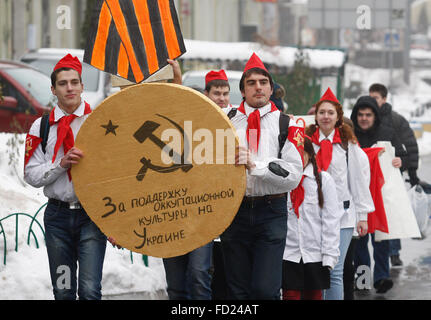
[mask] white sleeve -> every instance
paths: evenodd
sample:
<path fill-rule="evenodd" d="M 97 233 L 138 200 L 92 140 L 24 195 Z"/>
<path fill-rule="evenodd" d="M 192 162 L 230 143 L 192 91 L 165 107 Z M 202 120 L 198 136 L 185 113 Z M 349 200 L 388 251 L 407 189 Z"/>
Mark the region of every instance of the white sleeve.
<path fill-rule="evenodd" d="M 368 213 L 375 211 L 374 203 L 372 197 L 369 187 L 370 185 L 370 166 L 368 157 L 364 151 L 356 144 L 349 143 L 348 152 L 348 180 L 354 204 L 357 217 L 357 221 L 367 221 Z"/>
<path fill-rule="evenodd" d="M 283 147 L 281 154 L 281 159 L 273 157 L 266 158 L 261 161 L 255 161 L 256 167 L 248 172 L 249 174 L 260 179 L 265 183 L 275 186 L 282 193 L 289 192 L 297 187 L 301 179 L 303 172 L 303 166 L 301 156 L 296 147 L 287 139 Z M 269 168 L 270 163 L 274 163 L 277 164 L 288 173 L 286 177 L 272 172 Z"/>
<path fill-rule="evenodd" d="M 322 182 L 322 190 L 324 201 L 323 208 L 321 209 L 322 231 L 322 265 L 331 267 L 333 269 L 337 262 L 340 254 L 339 250 L 340 232 L 340 217 L 339 213 L 337 192 L 335 183 L 332 177 L 326 172 L 321 172 Z"/>
<path fill-rule="evenodd" d="M 52 160 L 48 158 L 47 153 L 44 153 L 40 144 L 39 144 L 24 169 L 24 180 L 32 186 L 37 188 L 45 186 L 53 182 L 62 174 L 67 170 L 63 168 L 60 165 L 61 158 L 57 158 L 53 164 Z M 39 137 L 40 133 L 40 118 L 35 121 L 30 129 L 29 134 Z"/>

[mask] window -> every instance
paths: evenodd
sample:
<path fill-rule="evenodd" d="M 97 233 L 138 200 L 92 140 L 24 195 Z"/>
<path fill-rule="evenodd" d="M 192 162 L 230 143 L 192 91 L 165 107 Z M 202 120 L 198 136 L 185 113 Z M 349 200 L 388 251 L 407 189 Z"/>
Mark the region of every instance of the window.
<path fill-rule="evenodd" d="M 30 95 L 34 97 L 41 105 L 47 106 L 50 102 L 52 98 L 50 78 L 32 69 L 24 68 L 12 68 L 8 69 L 3 70 L 12 77 L 22 86 L 24 90 L 28 91 Z"/>
<path fill-rule="evenodd" d="M 16 99 L 18 103 L 16 111 L 24 113 L 35 114 L 36 114 L 36 112 L 31 106 L 28 100 L 24 98 L 24 96 L 10 83 L 4 79 L 0 78 L 0 82 L 2 86 L 3 96 L 8 96 L 12 97 Z"/>

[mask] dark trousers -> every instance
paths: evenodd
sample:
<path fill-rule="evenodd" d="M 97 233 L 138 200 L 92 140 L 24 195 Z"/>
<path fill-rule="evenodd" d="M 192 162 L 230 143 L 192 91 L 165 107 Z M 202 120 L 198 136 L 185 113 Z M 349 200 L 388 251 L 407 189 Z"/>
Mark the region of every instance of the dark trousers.
<path fill-rule="evenodd" d="M 166 274 L 167 288 L 168 295 L 170 300 L 211 300 L 211 276 L 210 272 L 213 242 L 211 242 L 184 255 L 168 258 L 164 258 L 163 262 Z"/>
<path fill-rule="evenodd" d="M 287 230 L 287 206 L 285 198 L 275 198 L 270 200 L 266 199 L 255 201 L 243 201 L 237 214 L 232 223 L 221 236 L 222 246 L 228 291 L 228 299 L 248 300 L 253 299 L 270 299 L 279 300 L 282 280 L 282 261 Z"/>
<path fill-rule="evenodd" d="M 44 219 L 46 243 L 49 262 L 50 272 L 54 296 L 56 300 L 75 300 L 77 292 L 80 300 L 100 300 L 102 296 L 101 291 L 101 285 L 107 238 L 87 215 L 84 209 L 74 210 L 68 209 L 52 204 L 48 204 L 45 211 Z"/>
<path fill-rule="evenodd" d="M 389 259 L 389 241 L 385 240 L 377 242 L 374 241 L 374 234 L 371 234 L 372 245 L 374 249 L 373 256 L 375 264 L 374 263 L 373 278 L 373 284 L 380 280 L 390 278 Z M 355 258 L 355 269 L 361 265 L 366 265 L 370 267 L 371 265 L 370 257 L 368 247 L 368 242 L 369 236 L 368 234 L 359 239 L 357 244 Z"/>
<path fill-rule="evenodd" d="M 391 239 L 386 241 L 390 242 L 389 243 L 389 255 L 391 256 L 398 255 L 401 253 L 399 253 L 401 249 L 401 240 L 399 239 Z"/>
<path fill-rule="evenodd" d="M 227 286 L 225 272 L 223 255 L 221 241 L 214 241 L 213 250 L 213 273 L 211 286 L 212 292 L 212 300 L 223 300 L 227 299 Z"/>
<path fill-rule="evenodd" d="M 343 282 L 344 286 L 344 300 L 354 300 L 355 277 L 356 270 L 354 262 L 356 246 L 358 239 L 356 238 L 352 238 L 346 256 L 344 264 Z"/>

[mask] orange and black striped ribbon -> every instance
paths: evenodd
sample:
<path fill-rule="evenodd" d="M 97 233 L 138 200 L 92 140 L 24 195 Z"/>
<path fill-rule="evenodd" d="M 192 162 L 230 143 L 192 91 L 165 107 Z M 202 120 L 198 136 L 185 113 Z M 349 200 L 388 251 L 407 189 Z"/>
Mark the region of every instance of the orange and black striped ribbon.
<path fill-rule="evenodd" d="M 167 59 L 176 59 L 186 52 L 175 7 L 173 0 L 98 0 L 95 5 L 93 14 L 92 25 L 89 33 L 83 61 L 103 71 L 125 78 L 137 84 L 167 65 Z"/>

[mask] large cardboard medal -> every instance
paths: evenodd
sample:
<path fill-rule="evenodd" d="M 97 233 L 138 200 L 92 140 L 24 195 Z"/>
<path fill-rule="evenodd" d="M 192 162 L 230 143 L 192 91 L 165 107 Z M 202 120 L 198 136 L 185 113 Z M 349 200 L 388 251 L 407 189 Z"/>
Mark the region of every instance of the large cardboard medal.
<path fill-rule="evenodd" d="M 79 164 L 71 169 L 76 194 L 90 217 L 106 235 L 115 238 L 118 244 L 133 251 L 157 257 L 170 257 L 184 254 L 206 244 L 220 235 L 231 223 L 241 203 L 246 187 L 245 166 L 234 166 L 235 148 L 239 143 L 234 128 L 219 107 L 205 96 L 191 89 L 173 84 L 150 83 L 131 86 L 109 97 L 92 112 L 79 131 L 75 145 L 85 153 Z"/>

